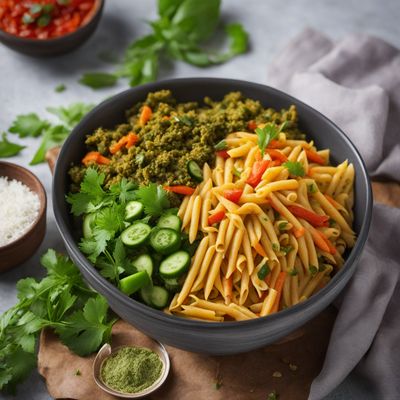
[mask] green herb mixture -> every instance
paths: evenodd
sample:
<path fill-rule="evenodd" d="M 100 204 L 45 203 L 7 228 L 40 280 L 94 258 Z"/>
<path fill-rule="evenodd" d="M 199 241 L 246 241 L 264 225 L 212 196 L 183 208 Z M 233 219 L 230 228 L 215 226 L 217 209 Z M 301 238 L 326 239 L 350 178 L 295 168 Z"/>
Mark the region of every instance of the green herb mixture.
<path fill-rule="evenodd" d="M 159 356 L 153 351 L 149 349 L 138 347 L 123 347 L 105 360 L 101 368 L 101 377 L 104 383 L 109 387 L 117 391 L 124 393 L 138 393 L 149 387 L 160 377 L 163 366 Z"/>
<path fill-rule="evenodd" d="M 277 111 L 271 108 L 264 108 L 259 101 L 246 98 L 239 92 L 228 93 L 220 102 L 205 98 L 202 105 L 195 102 L 179 103 L 168 90 L 162 90 L 148 95 L 145 101 L 137 104 L 127 112 L 127 122 L 119 125 L 113 129 L 99 128 L 85 140 L 89 150 L 96 150 L 111 160 L 109 165 L 99 165 L 99 170 L 105 174 L 106 187 L 124 178 L 133 180 L 140 184 L 158 183 L 164 185 L 185 185 L 193 187 L 197 184 L 190 175 L 187 168 L 188 161 L 196 161 L 201 168 L 206 161 L 213 166 L 215 155 L 214 146 L 231 132 L 243 130 L 248 131 L 248 121 L 262 123 L 272 122 L 278 125 L 285 123 L 285 132 L 288 137 L 302 137 L 297 125 L 297 111 L 293 105 L 287 110 Z M 141 138 L 136 145 L 128 149 L 124 148 L 114 154 L 110 154 L 110 147 L 129 132 L 133 132 Z M 72 189 L 77 190 L 83 178 L 86 166 L 73 166 L 70 171 L 70 176 L 74 185 Z M 150 106 L 153 113 L 149 121 L 144 126 L 139 123 L 140 111 L 144 105 Z M 268 144 L 264 136 L 264 145 Z"/>

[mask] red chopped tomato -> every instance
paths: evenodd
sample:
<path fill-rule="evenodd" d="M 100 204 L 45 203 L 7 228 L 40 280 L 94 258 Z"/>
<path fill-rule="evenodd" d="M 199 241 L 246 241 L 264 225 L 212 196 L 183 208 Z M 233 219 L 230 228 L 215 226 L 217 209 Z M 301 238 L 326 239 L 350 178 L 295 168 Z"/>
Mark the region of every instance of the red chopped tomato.
<path fill-rule="evenodd" d="M 90 18 L 92 10 L 96 0 L 32 0 L 28 1 L 12 0 L 0 0 L 0 29 L 10 34 L 26 38 L 39 39 L 43 40 L 62 36 L 74 32 L 86 21 Z"/>
<path fill-rule="evenodd" d="M 243 190 L 239 189 L 234 189 L 230 190 L 226 190 L 223 192 L 223 196 L 227 199 L 235 203 L 238 203 L 243 193 Z"/>

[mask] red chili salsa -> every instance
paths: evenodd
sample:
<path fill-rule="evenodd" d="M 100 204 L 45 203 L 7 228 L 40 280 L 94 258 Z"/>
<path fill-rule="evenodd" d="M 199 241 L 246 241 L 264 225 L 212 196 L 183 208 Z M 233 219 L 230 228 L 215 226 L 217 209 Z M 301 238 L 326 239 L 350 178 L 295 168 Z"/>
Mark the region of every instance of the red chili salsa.
<path fill-rule="evenodd" d="M 48 39 L 62 36 L 75 31 L 89 18 L 95 2 L 95 0 L 0 0 L 0 29 L 6 32 L 20 37 L 38 39 Z"/>

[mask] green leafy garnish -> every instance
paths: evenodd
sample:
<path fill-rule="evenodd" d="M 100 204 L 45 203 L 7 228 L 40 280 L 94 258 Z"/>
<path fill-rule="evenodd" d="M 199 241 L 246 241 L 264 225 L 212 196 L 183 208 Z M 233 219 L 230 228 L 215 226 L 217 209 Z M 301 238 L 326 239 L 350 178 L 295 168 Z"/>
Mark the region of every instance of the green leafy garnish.
<path fill-rule="evenodd" d="M 275 252 L 279 251 L 280 247 L 279 243 L 272 243 L 272 248 Z"/>
<path fill-rule="evenodd" d="M 173 116 L 173 120 L 174 120 L 188 126 L 192 126 L 194 125 L 194 121 L 190 118 L 188 116 L 182 115 L 184 116 Z"/>
<path fill-rule="evenodd" d="M 7 138 L 7 135 L 4 131 L 2 134 L 2 140 L 0 140 L 0 157 L 11 157 L 17 155 L 20 151 L 26 147 L 27 146 L 22 146 L 18 144 L 10 142 Z"/>
<path fill-rule="evenodd" d="M 294 268 L 292 269 L 289 271 L 288 270 L 289 275 L 294 276 L 298 275 L 298 271 Z"/>
<path fill-rule="evenodd" d="M 317 193 L 318 191 L 318 190 L 317 186 L 313 183 L 312 183 L 308 185 L 307 184 L 308 192 L 311 194 Z"/>
<path fill-rule="evenodd" d="M 236 177 L 240 178 L 241 176 L 242 171 L 240 171 L 235 167 L 234 166 L 232 172 Z"/>
<path fill-rule="evenodd" d="M 66 257 L 59 255 L 53 250 L 49 250 L 41 257 L 41 263 L 47 269 L 47 274 L 43 279 L 38 281 L 33 278 L 21 279 L 17 284 L 17 295 L 20 302 L 0 316 L 0 391 L 15 392 L 16 385 L 25 379 L 36 366 L 36 356 L 35 352 L 40 332 L 44 327 L 53 328 L 60 336 L 63 341 L 70 349 L 83 356 L 90 354 L 98 349 L 101 344 L 109 340 L 112 326 L 115 321 L 108 318 L 108 306 L 106 300 L 101 296 L 87 287 L 83 280 L 77 267 Z"/>
<path fill-rule="evenodd" d="M 271 271 L 268 265 L 266 264 L 264 264 L 260 269 L 257 274 L 257 275 L 260 280 L 264 280 L 266 277 Z"/>
<path fill-rule="evenodd" d="M 286 161 L 286 162 L 282 164 L 283 166 L 289 170 L 290 175 L 303 177 L 305 175 L 305 171 L 303 166 L 300 162 L 294 161 L 296 162 L 290 161 Z"/>
<path fill-rule="evenodd" d="M 319 272 L 319 268 L 315 266 L 311 265 L 309 267 L 309 271 L 312 276 L 314 276 Z"/>
<path fill-rule="evenodd" d="M 291 246 L 281 246 L 280 249 L 281 253 L 282 252 L 286 255 L 291 251 L 293 250 L 293 247 Z"/>
<path fill-rule="evenodd" d="M 287 221 L 283 221 L 278 223 L 278 228 L 280 231 L 284 231 L 286 228 L 288 224 L 288 222 Z"/>
<path fill-rule="evenodd" d="M 84 74 L 79 81 L 82 84 L 90 87 L 94 89 L 102 88 L 105 87 L 114 86 L 116 83 L 118 78 L 116 75 L 108 73 L 96 72 L 90 72 Z"/>
<path fill-rule="evenodd" d="M 235 56 L 246 52 L 248 47 L 248 35 L 241 25 L 236 23 L 225 26 L 225 32 L 229 41 L 227 50 L 221 53 L 208 51 L 202 48 L 201 44 L 213 35 L 219 23 L 220 9 L 220 0 L 168 0 L 158 0 L 158 7 L 159 20 L 150 21 L 149 25 L 152 29 L 152 33 L 142 37 L 129 45 L 125 52 L 123 60 L 115 75 L 101 79 L 96 79 L 90 74 L 84 75 L 80 82 L 96 88 L 114 85 L 119 77 L 128 78 L 131 86 L 153 81 L 157 78 L 160 59 L 164 57 L 168 57 L 202 67 L 223 63 Z"/>
<path fill-rule="evenodd" d="M 259 147 L 261 151 L 262 156 L 264 156 L 265 150 L 268 146 L 272 140 L 278 138 L 280 132 L 285 129 L 286 125 L 286 121 L 279 126 L 279 127 L 276 125 L 272 123 L 268 123 L 262 128 L 257 128 L 256 127 L 255 132 L 257 135 L 257 142 Z"/>
<path fill-rule="evenodd" d="M 8 131 L 12 133 L 18 134 L 20 138 L 29 137 L 36 137 L 41 135 L 44 130 L 48 128 L 50 124 L 48 121 L 42 120 L 38 117 L 38 115 L 34 113 L 29 113 L 31 114 L 18 115 L 14 121 Z"/>
<path fill-rule="evenodd" d="M 162 187 L 162 186 L 152 183 L 147 186 L 141 186 L 136 192 L 137 200 L 139 200 L 144 206 L 145 213 L 151 216 L 160 216 L 164 211 L 170 207 L 170 202 L 169 202 L 167 193 Z"/>
<path fill-rule="evenodd" d="M 56 115 L 65 126 L 67 128 L 71 130 L 77 125 L 80 121 L 94 106 L 93 104 L 88 104 L 80 102 L 76 102 L 78 103 L 73 103 L 68 106 L 64 107 L 63 106 L 57 107 L 48 107 L 47 111 L 54 115 Z"/>
<path fill-rule="evenodd" d="M 64 84 L 60 84 L 56 86 L 54 90 L 56 91 L 54 92 L 60 93 L 65 91 L 66 89 L 66 85 Z"/>

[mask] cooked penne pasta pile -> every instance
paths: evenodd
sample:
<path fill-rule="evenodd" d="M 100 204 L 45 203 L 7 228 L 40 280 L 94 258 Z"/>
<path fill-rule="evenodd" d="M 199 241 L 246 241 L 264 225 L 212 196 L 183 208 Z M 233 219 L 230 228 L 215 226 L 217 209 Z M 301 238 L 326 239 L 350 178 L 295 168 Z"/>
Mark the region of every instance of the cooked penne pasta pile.
<path fill-rule="evenodd" d="M 192 195 L 184 198 L 178 214 L 182 220 L 182 228 L 188 235 L 191 243 L 200 240 L 180 293 L 176 294 L 166 312 L 187 318 L 208 321 L 237 321 L 266 316 L 307 299 L 329 282 L 332 276 L 344 264 L 343 255 L 346 249 L 354 246 L 356 234 L 352 231 L 354 166 L 346 160 L 336 167 L 329 164 L 329 150 L 317 150 L 312 142 L 287 139 L 284 129 L 280 129 L 274 140 L 267 141 L 265 147 L 260 146 L 260 135 L 248 132 L 236 132 L 227 136 L 224 142 L 226 149 L 217 153 L 215 168 L 211 169 L 206 163 L 203 169 L 203 180 Z"/>

